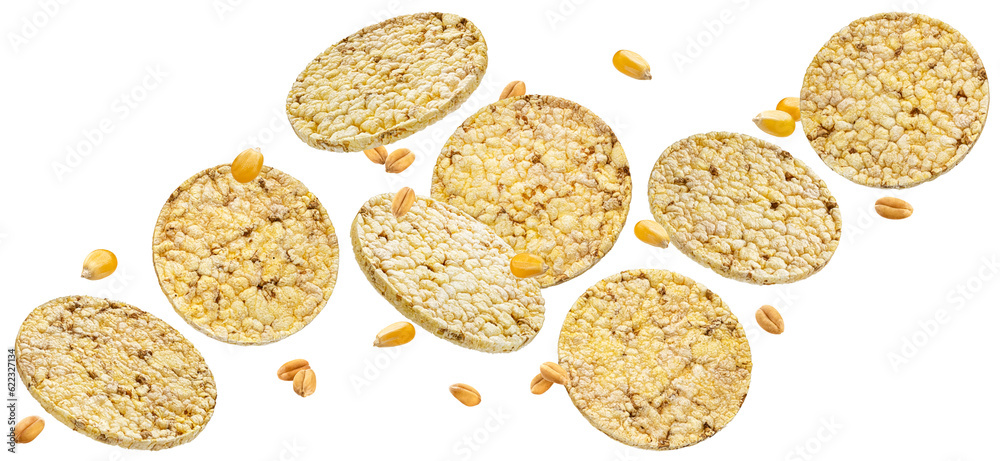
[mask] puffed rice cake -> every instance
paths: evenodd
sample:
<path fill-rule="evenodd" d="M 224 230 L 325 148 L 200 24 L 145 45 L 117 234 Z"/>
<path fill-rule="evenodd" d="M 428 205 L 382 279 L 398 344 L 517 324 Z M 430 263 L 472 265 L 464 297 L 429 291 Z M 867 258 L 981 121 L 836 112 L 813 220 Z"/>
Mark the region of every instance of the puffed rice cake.
<path fill-rule="evenodd" d="M 161 210 L 153 234 L 153 262 L 163 291 L 181 317 L 198 330 L 220 341 L 244 345 L 266 344 L 282 339 L 302 329 L 323 309 L 336 283 L 339 258 L 339 248 L 334 228 L 326 211 L 317 198 L 297 179 L 265 165 L 256 179 L 244 185 L 235 181 L 227 164 L 207 169 L 192 176 L 173 192 Z"/>
<path fill-rule="evenodd" d="M 803 130 L 816 152 L 837 173 L 859 184 L 884 188 L 906 188 L 931 180 L 947 172 L 963 159 L 979 137 L 986 119 L 989 102 L 988 80 L 982 61 L 967 39 L 946 23 L 923 15 L 902 13 L 884 13 L 856 20 L 833 36 L 818 52 L 805 74 L 800 95 L 801 119 Z"/>
<path fill-rule="evenodd" d="M 713 435 L 727 425 L 740 409 L 749 389 L 752 365 L 750 348 L 741 324 L 717 295 L 689 278 L 664 270 L 645 269 L 625 271 L 602 280 L 590 288 L 577 300 L 568 313 L 558 340 L 559 362 L 569 375 L 566 389 L 573 402 L 591 424 L 615 440 L 639 448 L 659 450 L 682 448 L 699 442 Z"/>
<path fill-rule="evenodd" d="M 433 334 L 463 347 L 486 352 L 511 352 L 528 344 L 541 328 L 544 318 L 544 301 L 539 283 L 532 279 L 517 279 L 509 271 L 509 261 L 515 254 L 512 248 L 486 226 L 454 207 L 427 197 L 418 196 L 409 211 L 398 220 L 391 212 L 392 193 L 372 197 L 358 212 L 351 229 L 352 244 L 358 264 L 376 290 L 406 317 Z"/>
<path fill-rule="evenodd" d="M 45 410 L 71 429 L 101 442 L 126 448 L 155 450 L 173 447 L 191 441 L 201 432 L 212 416 L 216 401 L 216 389 L 213 376 L 203 358 L 191 343 L 167 323 L 140 309 L 124 303 L 85 296 L 70 296 L 52 300 L 34 309 L 21 325 L 15 344 L 18 373 L 31 394 Z"/>
<path fill-rule="evenodd" d="M 726 277 L 756 284 L 790 283 L 807 277 L 825 267 L 838 246 L 842 223 L 838 204 L 825 183 L 807 166 L 776 145 L 746 135 L 722 132 L 711 132 L 682 139 L 665 150 L 653 168 L 648 186 L 650 209 L 657 222 L 664 226 L 674 244 L 679 250 L 699 263 Z"/>
<path fill-rule="evenodd" d="M 453 14 L 421 13 L 396 17 L 362 29 L 333 45 L 313 60 L 298 76 L 287 97 L 286 112 L 297 136 L 314 148 L 342 152 L 352 152 L 380 146 L 400 140 L 438 121 L 459 107 L 479 85 L 488 64 L 486 43 L 478 28 L 465 18 Z"/>
<path fill-rule="evenodd" d="M 613 246 L 625 222 L 631 198 L 631 180 L 628 163 L 621 145 L 611 128 L 593 112 L 574 102 L 553 96 L 525 95 L 496 102 L 483 108 L 468 118 L 455 132 L 442 149 L 433 174 L 431 197 L 455 206 L 488 225 L 519 253 L 533 253 L 543 258 L 550 268 L 538 278 L 543 288 L 559 284 L 584 272 L 599 261 Z"/>

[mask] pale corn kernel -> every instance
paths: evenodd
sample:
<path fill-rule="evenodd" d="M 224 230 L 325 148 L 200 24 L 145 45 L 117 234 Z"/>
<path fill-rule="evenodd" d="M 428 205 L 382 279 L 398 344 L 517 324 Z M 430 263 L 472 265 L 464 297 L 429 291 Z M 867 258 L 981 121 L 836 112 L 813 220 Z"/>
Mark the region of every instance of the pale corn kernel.
<path fill-rule="evenodd" d="M 505 87 L 502 91 L 499 98 L 501 100 L 513 97 L 521 96 L 526 94 L 526 84 L 522 81 L 513 81 L 508 84 Z"/>
<path fill-rule="evenodd" d="M 377 335 L 373 345 L 376 347 L 393 347 L 405 344 L 411 341 L 415 336 L 415 327 L 409 322 L 402 321 L 391 324 L 380 331 Z"/>
<path fill-rule="evenodd" d="M 798 122 L 800 119 L 800 99 L 797 97 L 787 97 L 780 100 L 776 106 L 776 110 L 785 112 L 792 116 L 794 122 Z"/>
<path fill-rule="evenodd" d="M 641 220 L 634 226 L 634 233 L 639 240 L 650 245 L 662 248 L 668 248 L 670 240 L 669 236 L 665 228 L 655 221 L 649 220 Z"/>
<path fill-rule="evenodd" d="M 247 183 L 255 179 L 259 174 L 263 165 L 263 156 L 259 149 L 255 148 L 251 148 L 240 153 L 234 160 L 231 165 L 231 172 L 234 179 L 241 183 Z"/>
<path fill-rule="evenodd" d="M 379 146 L 372 149 L 366 149 L 362 151 L 373 163 L 380 164 L 384 164 L 386 161 L 388 155 L 387 150 L 384 146 Z"/>
<path fill-rule="evenodd" d="M 613 55 L 613 66 L 622 73 L 629 77 L 641 80 L 650 80 L 651 76 L 650 67 L 647 61 L 637 53 L 627 50 L 620 50 Z"/>
<path fill-rule="evenodd" d="M 768 134 L 779 137 L 786 137 L 792 134 L 795 128 L 795 122 L 790 114 L 786 112 L 778 110 L 764 110 L 751 120 L 763 131 Z"/>
<path fill-rule="evenodd" d="M 102 249 L 91 251 L 85 259 L 82 270 L 81 277 L 90 280 L 97 280 L 102 279 L 112 274 L 116 269 L 118 264 L 117 259 L 114 253 L 108 250 Z"/>
<path fill-rule="evenodd" d="M 413 189 L 409 187 L 404 187 L 399 190 L 392 201 L 390 210 L 394 217 L 398 219 L 405 215 L 413 205 L 416 197 Z"/>
<path fill-rule="evenodd" d="M 537 276 L 546 272 L 548 268 L 544 261 L 540 256 L 528 253 L 521 253 L 513 257 L 510 262 L 510 270 L 515 277 L 522 278 L 528 278 Z"/>

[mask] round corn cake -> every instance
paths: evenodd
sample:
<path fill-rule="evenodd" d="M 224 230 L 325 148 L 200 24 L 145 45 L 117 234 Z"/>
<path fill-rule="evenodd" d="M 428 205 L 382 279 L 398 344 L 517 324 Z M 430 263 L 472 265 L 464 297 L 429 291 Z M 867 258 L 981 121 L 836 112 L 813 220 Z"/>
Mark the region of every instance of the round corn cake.
<path fill-rule="evenodd" d="M 206 169 L 190 178 L 174 191 L 161 210 L 153 234 L 153 261 L 162 290 L 179 314 L 196 329 L 220 341 L 246 345 L 270 343 L 284 338 L 302 329 L 323 309 L 336 283 L 339 249 L 333 225 L 321 203 L 301 182 L 274 168 L 264 166 L 256 180 L 242 184 L 233 179 L 229 164 Z"/>
<path fill-rule="evenodd" d="M 983 64 L 973 47 L 959 32 L 941 21 L 920 14 L 885 13 L 856 20 L 833 36 L 816 55 L 805 74 L 800 95 L 801 119 L 803 130 L 816 152 L 837 173 L 859 184 L 884 188 L 906 188 L 931 180 L 951 169 L 963 159 L 979 137 L 986 119 L 989 102 L 988 80 Z"/>
<path fill-rule="evenodd" d="M 173 447 L 193 440 L 202 430 L 212 416 L 216 401 L 216 389 L 213 376 L 203 358 L 191 343 L 167 323 L 140 309 L 124 303 L 85 296 L 70 296 L 52 300 L 34 309 L 22 323 L 15 342 L 15 349 L 18 373 L 31 394 L 48 413 L 67 426 L 98 441 L 127 448 L 153 450 Z"/>
<path fill-rule="evenodd" d="M 653 168 L 648 185 L 650 209 L 657 222 L 664 226 L 676 248 L 699 263 L 726 277 L 756 284 L 788 283 L 808 277 L 825 266 L 838 246 L 842 223 L 838 204 L 825 183 L 804 164 L 776 145 L 742 134 L 713 132 L 691 136 L 679 141 L 665 150 Z"/>
<path fill-rule="evenodd" d="M 570 376 L 565 387 L 573 402 L 590 423 L 617 441 L 640 448 L 660 450 L 681 448 L 697 443 L 713 435 L 727 425 L 739 410 L 748 392 L 752 366 L 750 348 L 741 324 L 716 294 L 688 278 L 668 271 L 647 269 L 626 271 L 602 280 L 590 288 L 577 300 L 568 313 L 558 340 L 559 363 Z"/>
<path fill-rule="evenodd" d="M 481 33 L 470 21 L 457 15 L 438 13 L 422 13 L 395 17 L 360 30 L 333 45 L 313 60 L 298 76 L 287 97 L 286 110 L 295 133 L 310 146 L 330 151 L 351 152 L 385 145 L 407 137 L 441 119 L 461 105 L 479 85 L 487 66 L 487 46 Z"/>
<path fill-rule="evenodd" d="M 621 145 L 611 128 L 592 112 L 575 102 L 552 96 L 526 95 L 496 102 L 479 110 L 461 125 L 443 147 L 434 171 L 431 196 L 460 209 L 488 225 L 519 253 L 533 253 L 543 258 L 550 269 L 537 278 L 543 287 L 559 284 L 584 272 L 599 261 L 613 246 L 625 222 L 631 198 L 631 180 L 628 163 Z"/>
<path fill-rule="evenodd" d="M 531 279 L 517 279 L 509 270 L 510 259 L 515 255 L 513 249 L 487 227 L 456 208 L 432 199 L 418 196 L 409 211 L 398 220 L 391 212 L 392 193 L 372 197 L 359 211 L 352 225 L 351 236 L 357 263 L 378 292 L 406 317 L 433 334 L 464 347 L 486 352 L 507 352 L 517 350 L 530 342 L 541 328 L 544 320 L 544 303 L 538 281 Z"/>

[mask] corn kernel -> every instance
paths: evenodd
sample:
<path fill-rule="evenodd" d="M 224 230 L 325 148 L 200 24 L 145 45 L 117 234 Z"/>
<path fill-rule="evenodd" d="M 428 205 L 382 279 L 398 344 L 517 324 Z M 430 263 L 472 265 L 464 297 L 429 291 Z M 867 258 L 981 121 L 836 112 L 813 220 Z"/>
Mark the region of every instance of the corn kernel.
<path fill-rule="evenodd" d="M 643 242 L 656 247 L 665 248 L 669 247 L 669 236 L 665 228 L 655 221 L 649 220 L 641 220 L 634 226 L 634 232 L 637 238 Z"/>
<path fill-rule="evenodd" d="M 510 268 L 513 275 L 519 278 L 531 278 L 542 274 L 548 270 L 548 268 L 544 261 L 540 256 L 528 253 L 522 253 L 513 257 L 510 262 Z"/>
<path fill-rule="evenodd" d="M 402 345 L 411 341 L 415 336 L 415 328 L 411 323 L 403 321 L 394 323 L 384 328 L 378 333 L 373 344 L 376 347 L 392 347 Z"/>
<path fill-rule="evenodd" d="M 613 57 L 613 66 L 622 73 L 632 78 L 643 80 L 650 80 L 651 76 L 650 67 L 647 61 L 637 53 L 627 50 L 619 50 Z"/>
<path fill-rule="evenodd" d="M 116 270 L 118 262 L 115 254 L 108 250 L 100 249 L 91 252 L 85 259 L 81 275 L 84 278 L 90 280 L 97 280 L 102 279 L 110 275 Z"/>
<path fill-rule="evenodd" d="M 776 107 L 777 110 L 785 112 L 792 116 L 793 120 L 797 122 L 800 120 L 800 99 L 797 97 L 786 97 L 779 101 Z"/>
<path fill-rule="evenodd" d="M 234 178 L 241 183 L 247 183 L 255 179 L 259 174 L 263 165 L 263 156 L 259 149 L 255 148 L 251 148 L 244 151 L 235 158 L 231 165 L 231 172 Z"/>
<path fill-rule="evenodd" d="M 751 120 L 763 131 L 768 134 L 779 137 L 786 137 L 792 134 L 795 128 L 795 122 L 790 114 L 786 112 L 778 110 L 764 110 Z"/>

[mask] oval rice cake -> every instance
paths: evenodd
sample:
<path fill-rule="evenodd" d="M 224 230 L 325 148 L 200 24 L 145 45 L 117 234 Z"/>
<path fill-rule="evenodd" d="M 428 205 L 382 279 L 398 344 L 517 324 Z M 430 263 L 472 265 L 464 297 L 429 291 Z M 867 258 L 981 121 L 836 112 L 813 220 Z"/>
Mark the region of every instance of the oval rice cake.
<path fill-rule="evenodd" d="M 559 362 L 569 375 L 566 389 L 573 402 L 590 423 L 617 441 L 640 448 L 660 450 L 680 448 L 697 443 L 713 435 L 727 425 L 739 410 L 748 392 L 752 366 L 750 348 L 741 324 L 717 295 L 689 278 L 664 270 L 630 270 L 605 278 L 587 290 L 570 309 L 562 328 L 558 343 Z"/>
<path fill-rule="evenodd" d="M 542 257 L 550 269 L 538 277 L 543 287 L 559 284 L 584 272 L 599 261 L 613 246 L 625 222 L 631 198 L 631 180 L 627 159 L 615 133 L 596 114 L 574 102 L 553 96 L 526 95 L 502 100 L 485 107 L 468 118 L 456 131 L 444 146 L 435 167 L 431 195 L 456 207 L 487 224 L 519 253 L 532 253 Z"/>
<path fill-rule="evenodd" d="M 280 340 L 302 329 L 323 309 L 336 283 L 339 258 L 339 249 L 335 231 L 326 210 L 315 196 L 299 180 L 266 165 L 255 180 L 242 185 L 233 178 L 229 165 L 219 165 L 192 176 L 173 192 L 161 210 L 153 235 L 153 263 L 163 291 L 181 317 L 198 330 L 220 341 L 245 345 L 265 344 Z"/>
<path fill-rule="evenodd" d="M 352 225 L 351 236 L 355 255 L 359 265 L 377 291 L 405 316 L 433 334 L 463 347 L 488 352 L 507 352 L 519 349 L 530 342 L 541 328 L 544 318 L 544 304 L 538 281 L 531 279 L 517 279 L 509 271 L 509 261 L 515 254 L 512 248 L 486 226 L 456 208 L 429 198 L 418 196 L 409 211 L 398 220 L 391 212 L 392 193 L 372 197 L 359 211 Z"/>
<path fill-rule="evenodd" d="M 34 309 L 22 323 L 15 344 L 18 372 L 28 390 L 44 409 L 65 425 L 98 441 L 127 448 L 154 450 L 172 447 L 194 440 L 212 417 L 216 401 L 216 387 L 211 371 L 196 348 L 174 328 L 149 313 L 124 303 L 85 296 L 71 296 L 52 300 Z"/>
<path fill-rule="evenodd" d="M 648 187 L 651 213 L 670 235 L 671 240 L 679 250 L 699 263 L 729 278 L 757 284 L 789 283 L 808 277 L 825 266 L 838 246 L 842 223 L 838 204 L 825 183 L 804 164 L 776 145 L 746 135 L 720 132 L 692 135 L 665 149 L 653 168 Z"/>
<path fill-rule="evenodd" d="M 800 97 L 802 127 L 816 153 L 837 173 L 859 184 L 884 188 L 906 188 L 931 180 L 950 170 L 966 156 L 982 132 L 989 105 L 988 79 L 981 59 L 964 36 L 947 24 L 920 14 L 886 13 L 856 20 L 833 36 L 817 53 L 804 76 Z"/>
<path fill-rule="evenodd" d="M 287 97 L 286 110 L 295 133 L 310 146 L 330 151 L 353 152 L 385 145 L 402 139 L 441 119 L 461 105 L 479 85 L 487 66 L 487 47 L 481 32 L 467 19 L 452 14 L 420 13 L 396 17 L 365 28 L 345 38 L 316 57 L 298 76 Z"/>

